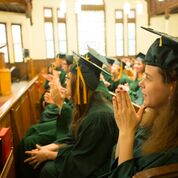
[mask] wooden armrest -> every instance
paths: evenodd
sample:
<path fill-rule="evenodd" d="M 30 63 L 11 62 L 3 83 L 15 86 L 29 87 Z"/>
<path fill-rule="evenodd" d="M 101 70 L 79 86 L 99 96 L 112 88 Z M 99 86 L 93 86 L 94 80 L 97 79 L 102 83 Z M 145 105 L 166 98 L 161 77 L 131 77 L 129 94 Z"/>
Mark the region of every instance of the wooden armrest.
<path fill-rule="evenodd" d="M 171 164 L 158 167 L 147 169 L 139 172 L 132 178 L 178 178 L 178 163 L 173 163 L 175 164 Z"/>

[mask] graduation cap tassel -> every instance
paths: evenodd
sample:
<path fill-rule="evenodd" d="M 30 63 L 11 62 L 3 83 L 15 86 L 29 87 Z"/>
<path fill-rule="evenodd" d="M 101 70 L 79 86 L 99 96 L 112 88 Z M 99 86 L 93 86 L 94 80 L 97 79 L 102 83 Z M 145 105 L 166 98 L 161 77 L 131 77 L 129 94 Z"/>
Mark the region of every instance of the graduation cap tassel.
<path fill-rule="evenodd" d="M 79 66 L 77 66 L 77 90 L 76 88 L 77 92 L 77 104 L 80 104 L 81 103 L 80 96 L 80 80 L 82 82 L 83 88 L 83 103 L 86 104 L 87 102 L 86 86 L 83 76 L 81 72 L 81 70 Z"/>
<path fill-rule="evenodd" d="M 123 70 L 123 66 L 121 61 L 120 66 L 119 80 L 122 76 Z"/>
<path fill-rule="evenodd" d="M 162 47 L 162 35 L 160 38 L 159 47 Z"/>

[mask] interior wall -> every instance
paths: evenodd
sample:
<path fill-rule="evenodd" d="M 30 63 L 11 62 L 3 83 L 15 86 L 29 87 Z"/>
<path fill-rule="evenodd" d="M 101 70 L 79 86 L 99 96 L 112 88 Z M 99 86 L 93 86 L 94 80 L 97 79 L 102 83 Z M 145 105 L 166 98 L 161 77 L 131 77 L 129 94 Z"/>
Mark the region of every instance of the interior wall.
<path fill-rule="evenodd" d="M 18 23 L 22 24 L 23 40 L 23 47 L 29 49 L 31 58 L 36 59 L 46 59 L 46 49 L 44 31 L 44 24 L 43 7 L 51 7 L 53 10 L 54 23 L 57 21 L 57 9 L 60 5 L 60 0 L 33 0 L 33 9 L 32 13 L 33 25 L 30 25 L 30 20 L 25 17 L 25 15 L 5 12 L 0 12 L 0 22 L 4 22 L 7 24 L 8 34 L 9 51 L 10 55 L 10 61 L 13 62 L 13 53 L 11 29 L 10 27 L 12 23 Z M 106 8 L 105 7 L 106 27 L 106 54 L 109 56 L 115 56 L 116 52 L 115 45 L 115 9 L 123 9 L 123 5 L 126 0 L 120 1 L 122 0 L 104 0 Z M 140 26 L 148 26 L 147 4 L 145 0 L 140 0 L 141 3 L 143 3 L 143 15 L 136 15 L 136 34 L 137 42 L 136 47 L 137 53 L 140 52 L 146 53 L 147 50 L 151 43 L 155 40 L 157 36 L 145 31 L 140 28 Z M 66 0 L 67 6 L 66 18 L 67 30 L 67 45 L 68 53 L 72 53 L 72 50 L 77 51 L 78 46 L 77 41 L 77 28 L 75 8 L 75 0 Z M 178 37 L 178 14 L 170 16 L 169 20 L 166 20 L 164 16 L 160 16 L 151 18 L 151 25 L 150 27 L 170 34 Z M 58 53 L 58 46 L 57 27 L 56 23 L 54 27 L 55 39 L 55 53 Z M 136 8 L 136 1 L 132 1 L 131 8 Z M 126 33 L 125 34 L 125 38 L 127 38 L 127 26 L 124 27 Z M 123 45 L 125 45 L 125 50 L 127 47 L 127 42 Z M 124 20 L 126 20 L 126 15 L 124 15 Z"/>

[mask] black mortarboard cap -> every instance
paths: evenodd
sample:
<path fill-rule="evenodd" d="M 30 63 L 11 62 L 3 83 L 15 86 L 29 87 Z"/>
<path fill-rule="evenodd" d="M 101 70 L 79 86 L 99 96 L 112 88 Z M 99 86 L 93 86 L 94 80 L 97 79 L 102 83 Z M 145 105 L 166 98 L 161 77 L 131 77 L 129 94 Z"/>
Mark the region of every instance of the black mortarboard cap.
<path fill-rule="evenodd" d="M 92 52 L 90 50 L 90 53 L 87 53 L 84 57 L 74 52 L 73 52 L 77 57 L 78 55 L 78 60 L 77 62 L 80 68 L 86 84 L 88 88 L 92 89 L 90 90 L 95 90 L 99 83 L 101 70 L 102 71 L 104 72 L 109 75 L 111 74 L 109 73 L 102 68 L 103 63 L 104 63 L 103 59 L 107 60 L 104 58 L 100 56 L 102 55 L 95 55 L 95 57 L 91 56 L 93 57 L 90 58 Z M 72 72 L 76 72 L 76 71 L 74 67 L 72 67 Z"/>
<path fill-rule="evenodd" d="M 66 60 L 68 65 L 73 64 L 73 55 L 66 55 Z"/>
<path fill-rule="evenodd" d="M 114 63 L 115 59 L 108 57 L 106 57 L 106 59 L 108 63 L 108 64 L 112 65 Z"/>
<path fill-rule="evenodd" d="M 152 45 L 150 47 L 145 57 L 145 61 L 144 59 L 145 64 L 156 66 L 157 66 L 164 70 L 170 70 L 175 69 L 178 73 L 178 39 L 167 34 L 154 30 L 150 28 L 140 27 L 150 32 L 158 35 L 161 36 L 160 38 L 156 39 Z"/>
<path fill-rule="evenodd" d="M 118 65 L 120 66 L 122 62 L 119 60 L 115 60 L 113 64 Z"/>
<path fill-rule="evenodd" d="M 136 59 L 139 60 L 143 61 L 145 58 L 145 54 L 144 54 L 140 52 L 141 53 L 139 53 L 136 55 Z"/>
<path fill-rule="evenodd" d="M 62 59 L 66 57 L 67 56 L 63 53 L 58 53 L 56 56 L 56 58 L 62 58 Z"/>
<path fill-rule="evenodd" d="M 100 54 L 94 49 L 88 46 L 88 57 L 89 57 L 91 62 L 94 61 L 94 63 L 101 67 L 102 67 L 103 64 L 108 65 L 108 63 L 106 59 L 106 57 L 105 57 Z"/>

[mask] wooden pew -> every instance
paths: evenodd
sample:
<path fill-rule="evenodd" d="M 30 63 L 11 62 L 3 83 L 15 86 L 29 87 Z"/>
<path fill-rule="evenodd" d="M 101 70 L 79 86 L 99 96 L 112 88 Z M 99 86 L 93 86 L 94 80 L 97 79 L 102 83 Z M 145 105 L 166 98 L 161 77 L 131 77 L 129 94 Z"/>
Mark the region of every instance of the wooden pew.
<path fill-rule="evenodd" d="M 6 96 L 0 96 L 0 100 L 1 104 L 0 109 L 0 129 L 3 127 L 10 127 L 12 132 L 12 136 L 13 146 L 12 150 L 3 168 L 2 172 L 0 172 L 0 178 L 15 178 L 15 172 L 14 153 L 18 144 L 27 131 L 31 126 L 32 125 L 37 123 L 37 116 L 40 114 L 37 114 L 38 112 L 36 108 L 36 103 L 38 102 L 39 98 L 38 92 L 36 88 L 35 82 L 38 80 L 38 76 L 29 81 L 23 81 L 18 83 L 14 83 L 12 86 L 12 95 Z"/>
<path fill-rule="evenodd" d="M 178 178 L 178 163 L 173 163 L 175 164 L 171 164 L 158 167 L 147 169 L 144 170 L 137 173 L 133 178 Z"/>

